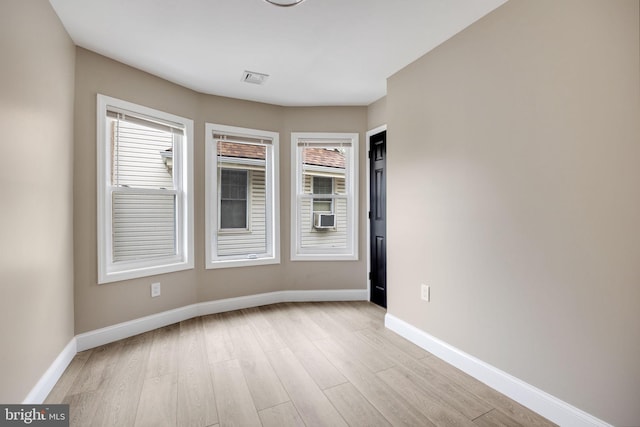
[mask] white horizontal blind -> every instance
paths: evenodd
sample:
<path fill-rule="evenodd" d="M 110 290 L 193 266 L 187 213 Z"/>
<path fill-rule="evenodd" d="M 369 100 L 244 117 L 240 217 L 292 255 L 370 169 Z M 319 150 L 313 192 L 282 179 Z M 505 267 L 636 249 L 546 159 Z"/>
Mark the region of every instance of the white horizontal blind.
<path fill-rule="evenodd" d="M 107 115 L 111 128 L 111 177 L 112 227 L 112 258 L 114 262 L 150 259 L 175 255 L 177 251 L 177 237 L 176 230 L 178 203 L 175 181 L 173 175 L 173 164 L 174 144 L 179 144 L 182 140 L 183 131 L 170 125 L 119 112 L 109 111 Z"/>

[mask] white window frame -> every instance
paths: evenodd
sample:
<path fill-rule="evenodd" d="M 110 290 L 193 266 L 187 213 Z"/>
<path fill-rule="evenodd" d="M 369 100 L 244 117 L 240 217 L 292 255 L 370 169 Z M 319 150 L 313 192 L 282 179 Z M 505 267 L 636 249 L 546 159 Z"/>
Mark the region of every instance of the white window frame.
<path fill-rule="evenodd" d="M 205 123 L 205 172 L 206 176 L 205 195 L 205 221 L 206 245 L 205 249 L 206 263 L 206 269 L 212 269 L 276 264 L 280 264 L 280 226 L 279 165 L 279 133 L 275 132 L 210 123 Z M 232 255 L 223 256 L 217 254 L 217 234 L 246 233 L 251 230 L 249 218 L 247 224 L 248 230 L 220 229 L 218 198 L 219 194 L 219 178 L 217 160 L 217 140 L 213 137 L 214 133 L 247 138 L 270 140 L 270 144 L 266 145 L 267 151 L 265 170 L 266 215 L 267 219 L 266 230 L 266 252 L 262 254 Z M 248 199 L 248 215 L 250 218 L 251 201 Z M 249 186 L 252 181 L 251 173 L 249 173 Z M 249 195 L 253 192 L 248 188 Z"/>
<path fill-rule="evenodd" d="M 358 215 L 358 152 L 359 133 L 328 133 L 306 132 L 292 132 L 291 137 L 291 224 L 291 261 L 349 261 L 358 260 L 358 230 L 359 226 Z M 321 147 L 325 144 L 334 144 L 340 141 L 347 141 L 350 145 L 350 152 L 346 160 L 345 186 L 347 198 L 347 221 L 349 225 L 347 236 L 347 248 L 317 248 L 311 249 L 301 248 L 301 226 L 300 213 L 298 208 L 300 197 L 313 197 L 313 195 L 304 194 L 304 186 L 302 170 L 303 166 L 302 150 L 300 144 L 305 142 L 309 146 L 316 146 Z"/>
<path fill-rule="evenodd" d="M 193 120 L 107 96 L 97 94 L 97 223 L 98 283 L 102 284 L 166 273 L 180 271 L 194 268 L 193 219 Z M 113 188 L 111 184 L 111 146 L 107 121 L 107 111 L 127 112 L 135 116 L 181 128 L 184 132 L 182 145 L 174 148 L 173 159 L 173 173 L 175 177 L 176 211 L 176 255 L 148 259 L 113 262 L 112 214 L 112 198 Z"/>

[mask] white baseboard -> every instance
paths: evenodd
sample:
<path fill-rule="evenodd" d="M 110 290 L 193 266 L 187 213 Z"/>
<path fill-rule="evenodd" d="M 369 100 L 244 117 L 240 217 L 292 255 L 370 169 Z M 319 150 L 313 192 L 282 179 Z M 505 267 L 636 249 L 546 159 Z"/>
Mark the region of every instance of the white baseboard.
<path fill-rule="evenodd" d="M 364 301 L 368 300 L 368 294 L 366 289 L 348 289 L 346 290 L 321 290 L 299 291 L 280 291 L 219 300 L 211 301 L 197 304 L 198 315 L 206 315 L 241 309 L 285 302 L 308 302 L 331 301 Z"/>
<path fill-rule="evenodd" d="M 280 291 L 199 303 L 147 316 L 80 334 L 73 338 L 59 355 L 24 400 L 23 404 L 39 404 L 43 402 L 68 366 L 77 352 L 83 351 L 182 321 L 199 316 L 283 302 L 342 301 L 368 300 L 368 293 L 366 289 L 348 289 L 342 290 Z"/>
<path fill-rule="evenodd" d="M 22 403 L 25 404 L 40 404 L 44 401 L 73 359 L 77 352 L 75 336 L 70 341 L 56 358 L 27 396 Z"/>
<path fill-rule="evenodd" d="M 82 351 L 159 328 L 165 326 L 199 316 L 283 302 L 339 301 L 358 300 L 368 300 L 368 295 L 366 289 L 355 289 L 353 290 L 321 290 L 299 291 L 280 291 L 212 301 L 195 304 L 159 313 L 80 334 L 76 336 L 77 342 L 77 351 Z"/>
<path fill-rule="evenodd" d="M 611 425 L 553 396 L 456 348 L 405 322 L 388 313 L 385 316 L 385 326 L 408 340 L 463 371 L 528 408 L 557 424 L 564 427 L 612 427 Z"/>
<path fill-rule="evenodd" d="M 109 326 L 77 335 L 77 352 L 83 351 L 149 331 L 198 316 L 198 304 L 191 305 L 155 314 Z"/>

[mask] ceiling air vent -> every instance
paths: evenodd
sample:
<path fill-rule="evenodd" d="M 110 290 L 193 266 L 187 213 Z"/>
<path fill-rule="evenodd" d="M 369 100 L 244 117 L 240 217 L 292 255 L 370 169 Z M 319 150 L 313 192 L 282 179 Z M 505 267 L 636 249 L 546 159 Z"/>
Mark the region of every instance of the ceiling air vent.
<path fill-rule="evenodd" d="M 249 83 L 261 85 L 265 83 L 269 75 L 266 74 L 249 71 L 244 71 L 242 78 L 242 81 Z"/>

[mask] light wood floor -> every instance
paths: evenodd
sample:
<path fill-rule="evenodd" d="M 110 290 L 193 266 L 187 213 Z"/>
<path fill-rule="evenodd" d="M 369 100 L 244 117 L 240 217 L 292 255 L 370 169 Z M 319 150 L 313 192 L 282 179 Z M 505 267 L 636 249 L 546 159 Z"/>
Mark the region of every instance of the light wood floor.
<path fill-rule="evenodd" d="M 383 325 L 384 310 L 367 302 L 336 302 L 332 303 L 286 303 L 196 318 L 80 353 L 74 359 L 47 399 L 47 403 L 69 403 L 72 426 L 263 426 L 267 427 L 306 426 L 549 426 L 553 424 L 386 329 Z"/>

